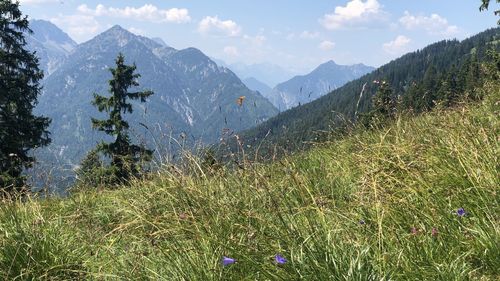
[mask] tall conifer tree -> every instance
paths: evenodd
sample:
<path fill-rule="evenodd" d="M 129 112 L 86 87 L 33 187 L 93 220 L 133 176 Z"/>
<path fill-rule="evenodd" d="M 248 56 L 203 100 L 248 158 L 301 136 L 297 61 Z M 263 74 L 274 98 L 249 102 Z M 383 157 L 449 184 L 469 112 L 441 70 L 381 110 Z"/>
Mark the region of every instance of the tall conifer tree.
<path fill-rule="evenodd" d="M 132 144 L 128 134 L 129 124 L 124 120 L 122 115 L 133 112 L 132 105 L 128 100 L 140 100 L 140 102 L 146 102 L 146 98 L 153 94 L 153 91 L 132 92 L 128 92 L 128 88 L 140 86 L 136 79 L 140 78 L 140 74 L 135 74 L 136 65 L 125 65 L 124 56 L 120 53 L 116 60 L 116 68 L 111 68 L 110 71 L 114 77 L 109 81 L 109 89 L 110 97 L 105 97 L 94 93 L 94 98 L 93 105 L 97 107 L 100 112 L 104 111 L 110 115 L 107 120 L 99 120 L 92 118 L 93 129 L 94 128 L 114 137 L 115 141 L 111 143 L 100 143 L 96 150 L 111 158 L 111 171 L 116 183 L 126 183 L 129 179 L 138 175 L 140 168 L 140 161 L 149 161 L 153 152 L 141 146 Z"/>
<path fill-rule="evenodd" d="M 33 148 L 44 146 L 50 143 L 49 133 L 47 129 L 50 123 L 50 119 L 33 115 L 33 109 L 37 102 L 37 98 L 41 91 L 39 81 L 43 78 L 43 74 L 38 65 L 38 60 L 34 54 L 26 49 L 26 41 L 24 37 L 24 32 L 32 32 L 29 28 L 29 22 L 19 9 L 19 3 L 8 0 L 0 0 L 0 189 L 9 192 L 24 189 L 26 179 L 22 174 L 23 170 L 32 166 L 35 160 L 29 153 Z"/>

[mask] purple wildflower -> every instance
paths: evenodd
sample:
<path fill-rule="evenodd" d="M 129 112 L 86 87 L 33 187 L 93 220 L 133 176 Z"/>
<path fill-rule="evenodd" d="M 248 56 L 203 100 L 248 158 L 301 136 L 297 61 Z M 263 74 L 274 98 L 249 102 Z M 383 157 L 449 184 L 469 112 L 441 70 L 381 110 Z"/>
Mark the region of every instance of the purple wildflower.
<path fill-rule="evenodd" d="M 466 215 L 466 210 L 465 212 L 464 208 L 459 208 L 456 212 L 457 215 L 461 217 Z"/>
<path fill-rule="evenodd" d="M 413 235 L 417 235 L 418 233 L 418 229 L 414 227 L 411 228 L 411 232 Z"/>
<path fill-rule="evenodd" d="M 287 261 L 284 257 L 278 254 L 276 256 L 275 254 L 275 259 L 276 263 L 281 264 L 285 264 Z"/>
<path fill-rule="evenodd" d="M 235 259 L 224 256 L 223 256 L 222 260 L 222 264 L 223 266 L 227 266 L 231 264 L 233 264 L 237 261 Z"/>
<path fill-rule="evenodd" d="M 431 233 L 433 237 L 437 237 L 438 233 L 439 233 L 437 228 L 434 227 L 434 229 L 433 227 Z"/>

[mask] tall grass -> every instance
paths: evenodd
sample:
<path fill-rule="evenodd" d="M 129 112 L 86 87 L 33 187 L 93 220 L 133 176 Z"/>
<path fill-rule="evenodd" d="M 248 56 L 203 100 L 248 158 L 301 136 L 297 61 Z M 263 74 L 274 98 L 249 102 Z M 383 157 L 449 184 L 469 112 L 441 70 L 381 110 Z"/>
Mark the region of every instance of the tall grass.
<path fill-rule="evenodd" d="M 393 125 L 377 131 L 354 133 L 335 143 L 321 145 L 309 151 L 269 164 L 254 164 L 235 171 L 220 169 L 209 171 L 193 159 L 190 172 L 174 168 L 167 169 L 151 179 L 132 183 L 132 187 L 111 191 L 96 191 L 89 188 L 64 199 L 31 200 L 27 202 L 4 202 L 0 207 L 0 278 L 15 280 L 65 280 L 72 279 L 105 280 L 371 280 L 499 280 L 500 273 L 499 123 L 498 119 L 500 90 L 496 83 L 484 88 L 489 93 L 483 103 L 445 111 L 438 111 L 415 118 L 402 117 Z M 220 263 L 223 255 L 236 259 L 236 263 L 225 267 Z M 273 259 L 277 253 L 287 258 L 286 264 L 277 264 Z M 461 208 L 465 210 L 465 216 L 456 211 Z"/>

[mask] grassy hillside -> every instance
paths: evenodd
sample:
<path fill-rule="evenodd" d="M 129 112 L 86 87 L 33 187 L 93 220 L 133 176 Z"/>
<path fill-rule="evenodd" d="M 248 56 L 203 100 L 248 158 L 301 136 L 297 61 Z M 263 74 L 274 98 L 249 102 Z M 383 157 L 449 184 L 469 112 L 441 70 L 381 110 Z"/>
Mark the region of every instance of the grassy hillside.
<path fill-rule="evenodd" d="M 3 202 L 0 206 L 0 278 L 12 280 L 105 279 L 203 280 L 498 280 L 500 276 L 500 241 L 499 118 L 500 88 L 498 84 L 484 86 L 488 94 L 483 103 L 445 111 L 437 111 L 414 118 L 400 118 L 394 125 L 383 130 L 355 133 L 335 143 L 327 144 L 268 165 L 256 165 L 245 170 L 208 173 L 193 160 L 187 173 L 173 167 L 147 181 L 134 183 L 132 188 L 110 191 L 82 191 L 64 199 L 30 200 L 24 203 Z M 236 263 L 223 267 L 221 261 L 223 255 L 236 259 Z M 276 253 L 288 260 L 283 264 L 275 263 Z"/>

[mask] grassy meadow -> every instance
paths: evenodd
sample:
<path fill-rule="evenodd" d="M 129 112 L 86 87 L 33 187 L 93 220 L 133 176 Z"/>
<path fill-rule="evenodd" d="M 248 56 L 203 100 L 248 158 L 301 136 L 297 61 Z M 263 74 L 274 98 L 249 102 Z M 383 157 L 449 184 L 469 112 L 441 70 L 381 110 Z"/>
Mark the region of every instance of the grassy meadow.
<path fill-rule="evenodd" d="M 188 157 L 183 167 L 169 166 L 149 179 L 132 183 L 131 187 L 109 190 L 86 187 L 66 198 L 28 199 L 24 202 L 2 202 L 0 206 L 0 278 L 10 280 L 321 280 L 500 280 L 500 222 L 499 135 L 500 89 L 498 83 L 490 83 L 483 90 L 488 93 L 481 103 L 469 104 L 446 110 L 437 110 L 417 117 L 401 116 L 394 124 L 378 130 L 356 131 L 335 142 L 323 144 L 272 163 L 248 164 L 243 170 L 207 169 L 194 157 Z M 234 258 L 234 263 L 223 266 L 222 257 Z M 287 261 L 276 262 L 276 255 L 282 256 Z"/>

